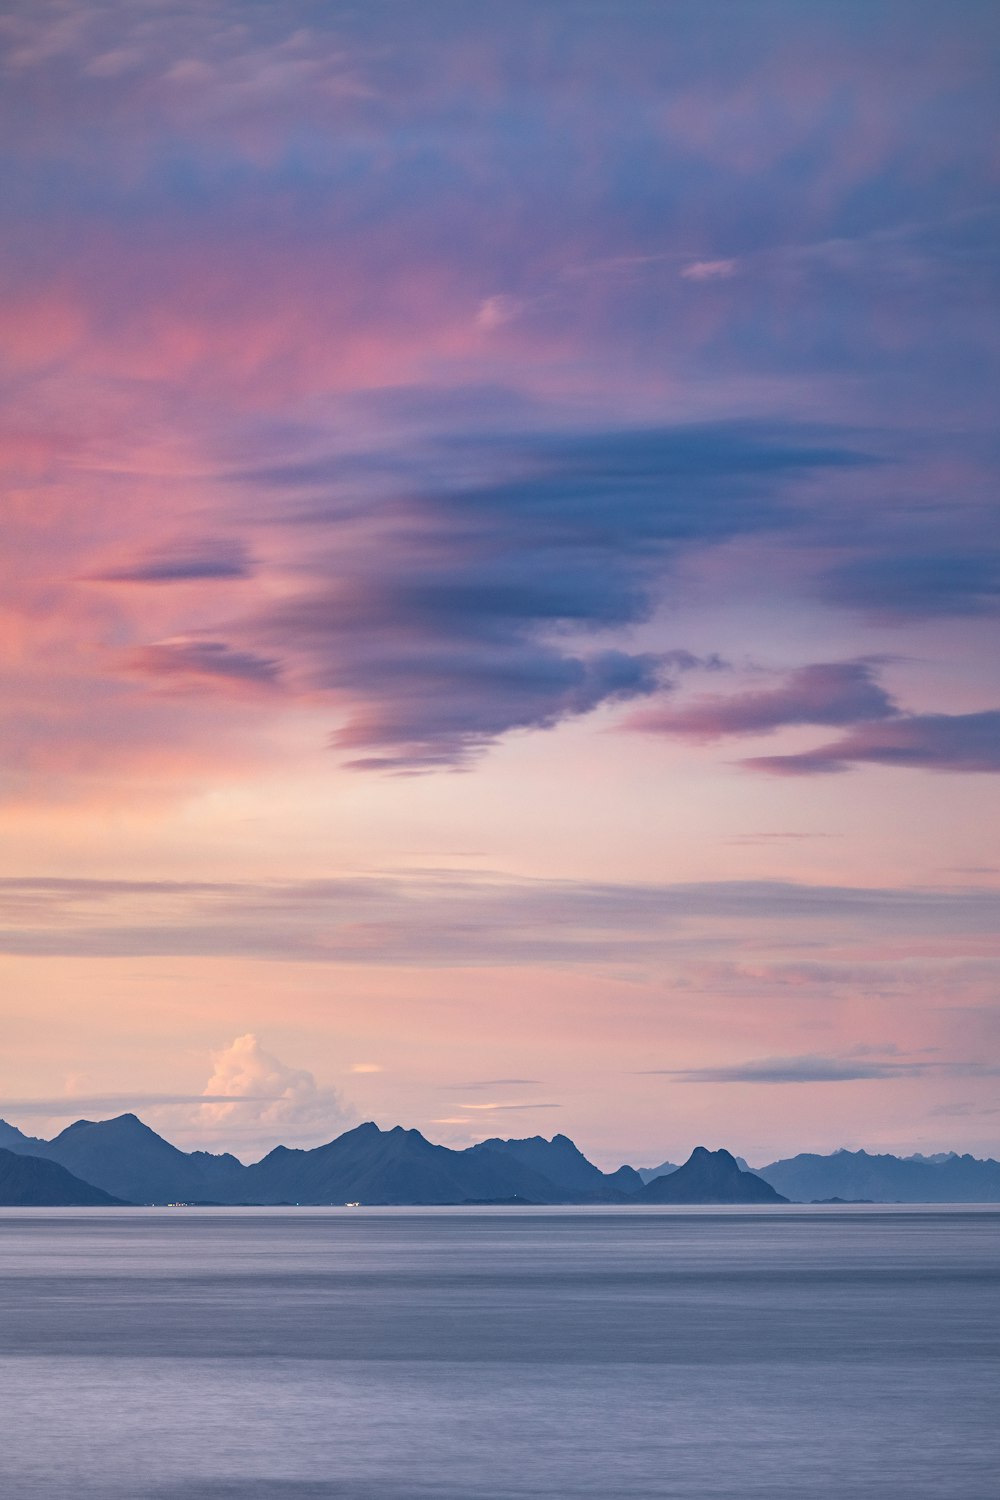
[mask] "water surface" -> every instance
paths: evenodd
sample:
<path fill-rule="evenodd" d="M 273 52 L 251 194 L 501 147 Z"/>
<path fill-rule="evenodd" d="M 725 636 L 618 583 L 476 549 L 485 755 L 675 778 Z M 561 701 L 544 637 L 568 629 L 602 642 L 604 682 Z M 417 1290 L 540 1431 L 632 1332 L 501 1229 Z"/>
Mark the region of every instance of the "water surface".
<path fill-rule="evenodd" d="M 1000 1210 L 904 1209 L 603 1210 L 242 1210 L 0 1211 L 0 1492 L 11 1500 L 267 1500 L 559 1500 L 670 1497 L 675 1500 L 997 1500 L 1000 1495 Z"/>

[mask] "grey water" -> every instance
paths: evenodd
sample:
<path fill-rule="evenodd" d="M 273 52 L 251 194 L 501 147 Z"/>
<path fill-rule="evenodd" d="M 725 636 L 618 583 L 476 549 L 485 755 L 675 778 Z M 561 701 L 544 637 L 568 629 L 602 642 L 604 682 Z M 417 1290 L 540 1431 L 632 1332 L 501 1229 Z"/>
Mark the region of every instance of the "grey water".
<path fill-rule="evenodd" d="M 935 1209 L 571 1210 L 9 1210 L 0 1212 L 0 1495 L 9 1500 L 489 1500 L 675 1497 L 679 1500 L 873 1500 L 997 1500 L 1000 1490 L 1000 1210 Z"/>

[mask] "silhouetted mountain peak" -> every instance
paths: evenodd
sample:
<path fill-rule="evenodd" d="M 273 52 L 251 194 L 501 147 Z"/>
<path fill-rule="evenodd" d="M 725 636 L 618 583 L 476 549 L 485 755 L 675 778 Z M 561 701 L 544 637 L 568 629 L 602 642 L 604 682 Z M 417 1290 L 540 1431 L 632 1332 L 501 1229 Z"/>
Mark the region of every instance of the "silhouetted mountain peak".
<path fill-rule="evenodd" d="M 740 1166 L 734 1155 L 722 1147 L 714 1151 L 702 1146 L 698 1146 L 693 1149 L 688 1165 L 697 1163 L 705 1166 L 714 1165 L 719 1171 L 724 1171 L 728 1174 L 739 1173 L 744 1173 L 745 1169 Z"/>
<path fill-rule="evenodd" d="M 80 1119 L 68 1126 L 54 1138 L 54 1142 L 67 1142 L 80 1136 L 85 1132 L 97 1132 L 105 1140 L 120 1140 L 139 1139 L 147 1142 L 156 1141 L 171 1150 L 177 1150 L 130 1111 L 121 1115 L 100 1121 Z"/>
<path fill-rule="evenodd" d="M 78 1120 L 49 1142 L 26 1143 L 13 1149 L 58 1162 L 76 1177 L 123 1201 L 139 1203 L 217 1199 L 221 1181 L 245 1169 L 233 1157 L 214 1157 L 207 1153 L 187 1155 L 162 1137 L 130 1111 L 104 1121 Z"/>
<path fill-rule="evenodd" d="M 549 1182 L 553 1198 L 574 1201 L 620 1201 L 631 1196 L 642 1184 L 631 1168 L 622 1168 L 615 1174 L 605 1174 L 587 1158 L 566 1134 L 556 1133 L 550 1140 L 540 1135 L 518 1139 L 489 1138 L 468 1149 L 469 1156 L 485 1152 L 511 1159 Z"/>
<path fill-rule="evenodd" d="M 37 1138 L 28 1136 L 16 1127 L 4 1120 L 0 1119 L 0 1146 L 10 1149 L 13 1145 L 16 1150 L 17 1144 L 24 1143 L 33 1145 L 38 1143 Z"/>
<path fill-rule="evenodd" d="M 224 1163 L 236 1167 L 241 1166 L 240 1160 L 231 1153 L 212 1153 L 204 1150 L 196 1149 L 188 1154 L 191 1160 L 200 1163 L 206 1163 L 216 1165 Z"/>
<path fill-rule="evenodd" d="M 668 1204 L 724 1204 L 779 1203 L 788 1201 L 768 1183 L 753 1173 L 742 1171 L 732 1154 L 724 1149 L 713 1151 L 699 1145 L 692 1152 L 688 1160 L 674 1172 L 652 1179 L 637 1196 L 638 1201 Z"/>
<path fill-rule="evenodd" d="M 655 1167 L 641 1167 L 635 1170 L 642 1183 L 647 1184 L 651 1181 L 662 1176 L 672 1173 L 677 1170 L 677 1163 L 665 1161 Z"/>
<path fill-rule="evenodd" d="M 367 1139 L 374 1140 L 385 1134 L 374 1121 L 366 1121 L 344 1132 L 333 1141 L 326 1143 L 326 1145 L 332 1145 L 339 1141 L 347 1140 L 361 1142 Z M 325 1149 L 323 1146 L 315 1149 Z"/>
<path fill-rule="evenodd" d="M 91 1128 L 97 1123 L 88 1119 L 82 1118 L 75 1121 L 63 1129 L 53 1140 L 66 1140 L 78 1134 L 83 1130 Z"/>
<path fill-rule="evenodd" d="M 433 1149 L 433 1145 L 418 1129 L 395 1126 L 389 1130 L 380 1133 L 385 1137 L 410 1144 L 417 1147 L 429 1147 Z"/>
<path fill-rule="evenodd" d="M 265 1164 L 277 1165 L 281 1163 L 290 1164 L 294 1159 L 303 1157 L 306 1153 L 303 1148 L 292 1148 L 279 1144 L 266 1153 L 256 1164 L 259 1168 Z M 314 1148 L 318 1151 L 328 1150 L 331 1143 L 326 1146 Z"/>

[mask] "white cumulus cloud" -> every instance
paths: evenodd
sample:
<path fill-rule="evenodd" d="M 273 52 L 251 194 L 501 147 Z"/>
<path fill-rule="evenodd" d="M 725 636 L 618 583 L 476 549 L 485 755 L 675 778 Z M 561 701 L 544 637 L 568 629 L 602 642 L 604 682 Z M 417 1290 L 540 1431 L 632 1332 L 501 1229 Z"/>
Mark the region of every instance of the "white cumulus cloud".
<path fill-rule="evenodd" d="M 288 1066 L 262 1047 L 256 1035 L 249 1033 L 238 1037 L 225 1049 L 212 1055 L 213 1073 L 205 1085 L 204 1094 L 214 1100 L 200 1107 L 204 1124 L 219 1125 L 231 1121 L 239 1125 L 285 1126 L 342 1128 L 351 1121 L 353 1112 L 336 1088 L 319 1085 L 311 1071 Z"/>

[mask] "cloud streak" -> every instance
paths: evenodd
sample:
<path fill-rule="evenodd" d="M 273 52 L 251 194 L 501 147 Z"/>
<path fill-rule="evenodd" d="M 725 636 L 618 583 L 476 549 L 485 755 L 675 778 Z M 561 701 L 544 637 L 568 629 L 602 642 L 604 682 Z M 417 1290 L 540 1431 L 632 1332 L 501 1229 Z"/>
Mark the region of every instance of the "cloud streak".
<path fill-rule="evenodd" d="M 205 639 L 177 639 L 157 642 L 129 653 L 126 664 L 128 671 L 152 682 L 167 683 L 178 689 L 193 692 L 209 687 L 218 691 L 226 687 L 240 689 L 272 689 L 278 686 L 281 674 L 280 664 L 276 659 L 234 647 L 224 641 Z"/>
<path fill-rule="evenodd" d="M 892 618 L 917 619 L 991 615 L 1000 611 L 1000 554 L 986 549 L 958 553 L 943 546 L 931 554 L 891 554 L 861 555 L 826 572 L 821 582 L 824 593 L 834 602 L 860 609 L 878 619 Z"/>
<path fill-rule="evenodd" d="M 899 711 L 888 693 L 877 683 L 873 666 L 865 661 L 811 664 L 795 670 L 776 688 L 723 696 L 705 696 L 678 707 L 657 707 L 638 711 L 623 722 L 626 728 L 707 742 L 727 736 L 764 733 L 789 725 L 842 725 L 894 716 Z"/>
<path fill-rule="evenodd" d="M 991 1076 L 999 1070 L 977 1063 L 928 1061 L 900 1061 L 851 1055 L 837 1057 L 820 1054 L 805 1054 L 796 1056 L 759 1058 L 740 1064 L 699 1068 L 647 1070 L 645 1076 L 662 1076 L 681 1083 L 709 1084 L 818 1084 L 917 1078 L 930 1074 L 943 1074 L 961 1076 Z"/>
<path fill-rule="evenodd" d="M 245 545 L 238 540 L 218 541 L 185 541 L 155 549 L 140 558 L 87 575 L 88 581 L 103 583 L 148 584 L 172 584 L 207 581 L 217 582 L 246 579 L 252 574 L 253 567 Z"/>
<path fill-rule="evenodd" d="M 499 1102 L 497 1103 L 463 1103 L 456 1106 L 464 1109 L 485 1112 L 512 1111 L 562 1108 L 558 1103 L 527 1102 L 521 1103 Z"/>
<path fill-rule="evenodd" d="M 936 1065 L 846 1057 L 831 1057 L 818 1054 L 805 1054 L 797 1056 L 762 1058 L 735 1065 L 681 1069 L 648 1070 L 647 1076 L 661 1076 L 682 1083 L 820 1084 L 919 1077 Z"/>
<path fill-rule="evenodd" d="M 719 955 L 719 944 L 763 945 L 808 937 L 811 944 L 927 939 L 992 943 L 1000 923 L 1000 893 L 990 889 L 933 890 L 812 885 L 787 881 L 727 881 L 654 885 L 527 880 L 440 871 L 414 872 L 283 883 L 182 883 L 25 880 L 0 881 L 0 952 L 23 955 L 239 957 L 275 961 L 454 967 L 458 966 L 645 962 L 666 953 Z"/>
<path fill-rule="evenodd" d="M 53 1096 L 40 1098 L 0 1097 L 0 1111 L 18 1115 L 76 1119 L 92 1113 L 102 1116 L 150 1108 L 214 1105 L 222 1104 L 231 1107 L 236 1103 L 255 1106 L 277 1102 L 274 1095 L 250 1094 L 237 1097 L 231 1094 L 145 1093 L 103 1093 Z"/>
<path fill-rule="evenodd" d="M 742 763 L 749 768 L 780 776 L 803 776 L 843 772 L 863 764 L 944 772 L 1000 774 L 1000 709 L 976 713 L 907 715 L 884 722 L 858 724 L 848 735 L 808 751 L 795 754 L 748 758 Z"/>

